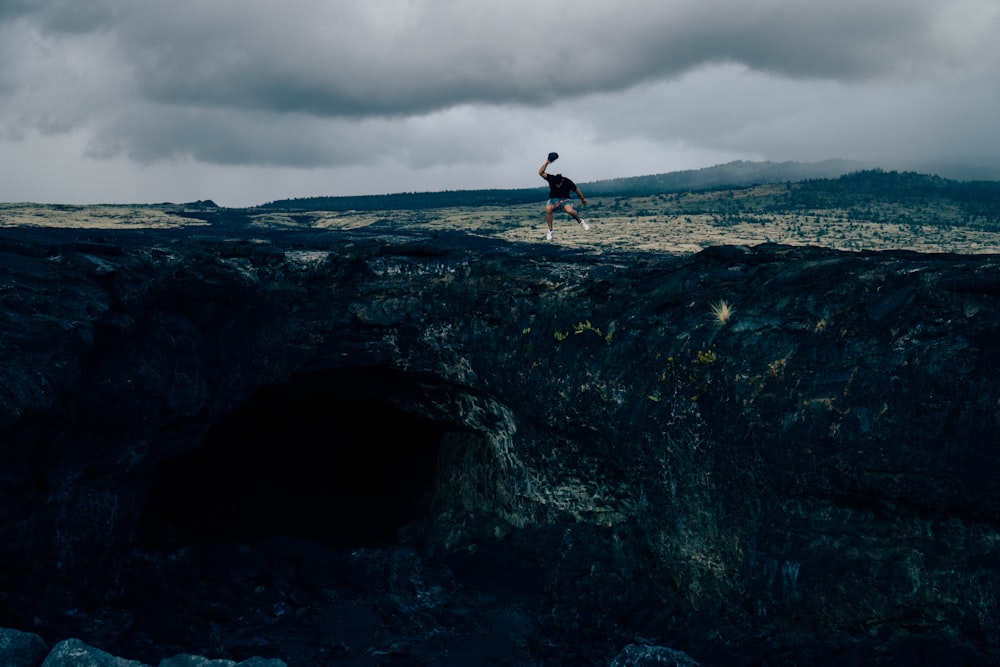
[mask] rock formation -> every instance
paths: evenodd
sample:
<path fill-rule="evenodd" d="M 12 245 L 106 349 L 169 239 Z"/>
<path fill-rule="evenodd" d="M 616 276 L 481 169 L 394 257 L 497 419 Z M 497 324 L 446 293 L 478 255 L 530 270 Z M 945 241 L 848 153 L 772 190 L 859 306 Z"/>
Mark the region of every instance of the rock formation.
<path fill-rule="evenodd" d="M 257 656 L 297 664 L 434 663 L 443 654 L 506 664 L 663 664 L 743 665 L 992 664 L 1000 651 L 1000 512 L 1000 257 L 841 252 L 800 246 L 716 247 L 691 256 L 597 252 L 498 242 L 469 235 L 354 232 L 110 232 L 5 230 L 0 241 L 0 625 L 37 633 L 51 646 L 70 638 L 150 665 L 180 652 L 241 661 Z"/>

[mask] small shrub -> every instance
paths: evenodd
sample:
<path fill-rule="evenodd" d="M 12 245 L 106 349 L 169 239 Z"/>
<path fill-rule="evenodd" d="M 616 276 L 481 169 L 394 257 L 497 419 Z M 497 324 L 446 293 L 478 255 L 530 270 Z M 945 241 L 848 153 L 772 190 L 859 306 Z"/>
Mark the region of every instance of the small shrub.
<path fill-rule="evenodd" d="M 706 365 L 714 363 L 717 359 L 717 355 L 714 350 L 709 350 L 705 351 L 699 350 L 696 357 L 696 362 L 700 364 L 706 364 Z"/>
<path fill-rule="evenodd" d="M 731 305 L 726 300 L 722 299 L 710 306 L 712 315 L 719 324 L 726 325 L 730 320 L 734 311 Z"/>
<path fill-rule="evenodd" d="M 588 320 L 584 322 L 579 323 L 574 326 L 574 333 L 578 335 L 587 331 L 591 331 L 595 333 L 598 337 L 603 337 L 602 331 L 598 328 L 592 325 L 592 323 Z"/>

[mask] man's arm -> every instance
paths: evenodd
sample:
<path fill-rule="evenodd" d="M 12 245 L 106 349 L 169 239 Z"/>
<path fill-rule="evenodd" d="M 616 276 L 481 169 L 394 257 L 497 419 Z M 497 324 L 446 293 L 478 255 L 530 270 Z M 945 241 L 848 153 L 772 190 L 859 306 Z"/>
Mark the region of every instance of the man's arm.
<path fill-rule="evenodd" d="M 587 202 L 584 196 L 577 186 L 574 190 L 580 199 L 582 205 L 586 205 L 588 203 Z"/>
<path fill-rule="evenodd" d="M 546 171 L 547 167 L 552 161 L 547 159 L 540 168 L 538 172 L 541 177 L 547 181 L 547 176 Z"/>

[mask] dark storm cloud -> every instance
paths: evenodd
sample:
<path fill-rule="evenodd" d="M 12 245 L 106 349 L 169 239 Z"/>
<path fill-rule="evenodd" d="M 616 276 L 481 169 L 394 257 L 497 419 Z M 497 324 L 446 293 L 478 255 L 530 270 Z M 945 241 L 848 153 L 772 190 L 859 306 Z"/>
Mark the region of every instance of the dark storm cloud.
<path fill-rule="evenodd" d="M 88 0 L 84 2 L 77 0 L 3 0 L 0 4 L 0 20 L 6 20 L 22 18 L 35 22 L 45 30 L 60 33 L 77 33 L 103 29 L 116 23 L 126 12 L 129 5 L 118 0 Z"/>
<path fill-rule="evenodd" d="M 0 140 L 19 141 L 34 134 L 66 137 L 108 163 L 118 158 L 149 165 L 191 160 L 199 164 L 326 168 L 369 167 L 387 162 L 414 170 L 451 169 L 467 162 L 510 161 L 528 145 L 578 142 L 603 166 L 608 147 L 651 147 L 643 154 L 662 156 L 689 149 L 752 158 L 808 152 L 798 158 L 850 157 L 851 150 L 903 148 L 912 153 L 960 146 L 999 152 L 988 120 L 1000 103 L 1000 58 L 995 35 L 1000 13 L 994 0 L 578 0 L 556 8 L 533 1 L 411 0 L 147 0 L 0 0 Z"/>
<path fill-rule="evenodd" d="M 325 2 L 306 0 L 266 3 L 231 0 L 142 3 L 109 0 L 41 2 L 7 2 L 7 12 L 36 20 L 43 31 L 80 32 L 96 29 L 113 33 L 140 94 L 162 104 L 223 106 L 338 116 L 421 113 L 463 103 L 545 104 L 561 96 L 626 89 L 638 83 L 674 77 L 703 63 L 735 62 L 783 76 L 850 79 L 891 71 L 903 61 L 919 60 L 927 49 L 927 30 L 936 3 L 926 1 L 838 2 L 760 0 L 756 2 L 580 2 L 558 15 L 535 3 L 512 1 L 497 9 L 480 2 Z"/>
<path fill-rule="evenodd" d="M 435 115 L 405 119 L 372 118 L 333 123 L 306 113 L 284 118 L 285 123 L 276 123 L 272 114 L 265 112 L 233 113 L 228 109 L 210 108 L 169 109 L 149 104 L 143 112 L 112 115 L 101 120 L 89 144 L 88 155 L 103 160 L 122 154 L 137 162 L 150 163 L 189 156 L 200 162 L 232 166 L 248 164 L 278 167 L 319 167 L 375 164 L 386 155 L 386 145 L 394 147 L 391 154 L 399 161 L 418 168 L 438 161 L 457 162 L 473 159 L 485 159 L 503 152 L 503 147 L 481 139 L 483 123 L 489 124 L 493 136 L 501 135 L 504 120 L 487 111 L 472 114 L 452 110 L 445 119 Z"/>
<path fill-rule="evenodd" d="M 0 3 L 0 20 L 8 20 L 17 18 L 32 12 L 37 3 L 32 2 L 32 0 L 5 0 Z"/>
<path fill-rule="evenodd" d="M 806 2 L 719 2 L 691 4 L 672 2 L 580 3 L 555 18 L 535 3 L 510 3 L 502 12 L 485 10 L 475 3 L 419 2 L 343 3 L 287 2 L 269 11 L 245 2 L 162 2 L 128 14 L 117 32 L 126 59 L 133 68 L 137 86 L 147 97 L 162 103 L 238 107 L 342 116 L 421 113 L 463 103 L 545 104 L 558 97 L 629 88 L 637 83 L 674 77 L 703 63 L 738 62 L 755 69 L 791 77 L 851 79 L 875 76 L 924 57 L 933 2 Z"/>
<path fill-rule="evenodd" d="M 142 164 L 190 156 L 200 162 L 223 165 L 254 164 L 258 165 L 315 167 L 333 164 L 365 163 L 374 152 L 371 146 L 365 146 L 366 134 L 326 125 L 309 116 L 287 119 L 296 126 L 293 133 L 285 125 L 276 123 L 269 114 L 251 113 L 234 114 L 227 110 L 198 108 L 167 109 L 149 105 L 143 113 L 130 113 L 103 119 L 90 143 L 88 151 L 91 156 L 104 160 L 122 154 Z"/>

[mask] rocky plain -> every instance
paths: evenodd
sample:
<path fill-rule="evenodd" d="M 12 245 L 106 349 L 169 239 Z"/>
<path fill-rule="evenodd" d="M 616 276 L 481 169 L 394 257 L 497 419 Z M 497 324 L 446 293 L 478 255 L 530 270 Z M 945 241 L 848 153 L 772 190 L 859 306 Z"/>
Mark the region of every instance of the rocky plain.
<path fill-rule="evenodd" d="M 713 226 L 698 218 L 616 211 L 596 199 L 589 232 L 557 218 L 555 243 L 545 243 L 539 206 L 361 213 L 227 211 L 210 205 L 143 207 L 0 206 L 0 627 L 0 663 L 15 667 L 71 665 L 291 665 L 770 665 L 992 665 L 1000 661 L 1000 258 L 988 233 L 878 227 L 879 234 L 817 237 L 818 216 Z"/>

